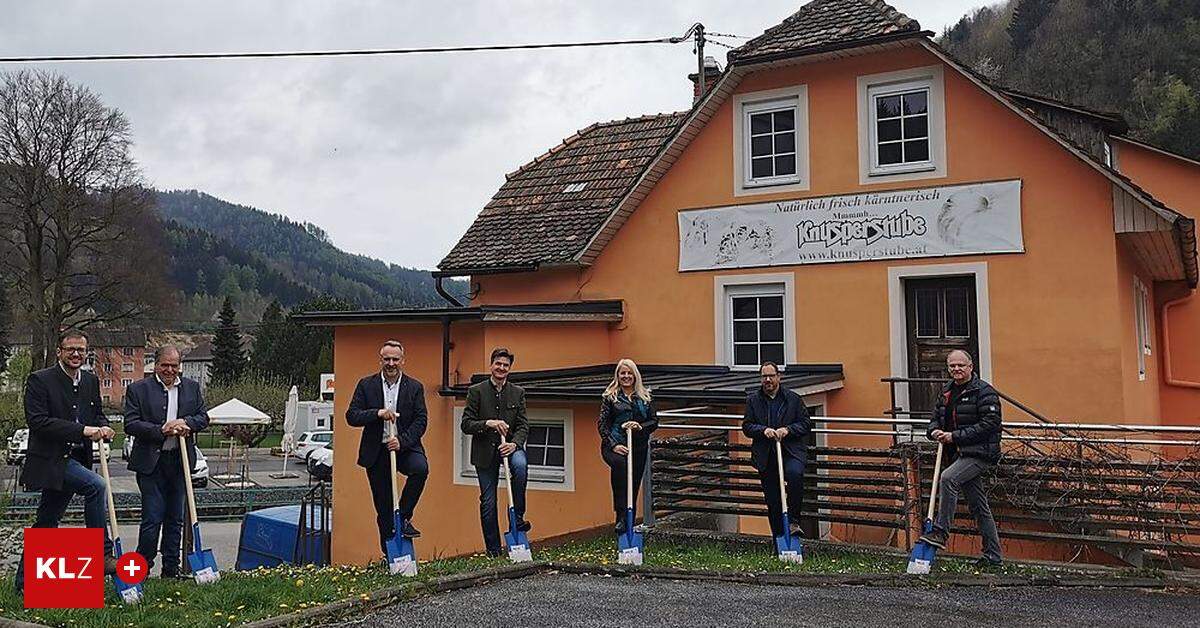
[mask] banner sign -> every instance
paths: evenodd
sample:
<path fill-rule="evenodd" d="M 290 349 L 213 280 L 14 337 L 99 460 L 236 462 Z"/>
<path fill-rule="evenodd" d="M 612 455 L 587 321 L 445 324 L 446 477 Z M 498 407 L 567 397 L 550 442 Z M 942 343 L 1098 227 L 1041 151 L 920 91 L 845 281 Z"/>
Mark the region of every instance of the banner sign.
<path fill-rule="evenodd" d="M 908 190 L 876 192 L 684 211 L 678 214 L 680 241 L 680 271 L 684 271 L 997 253 L 1024 252 L 1021 222 L 1021 180 Z"/>

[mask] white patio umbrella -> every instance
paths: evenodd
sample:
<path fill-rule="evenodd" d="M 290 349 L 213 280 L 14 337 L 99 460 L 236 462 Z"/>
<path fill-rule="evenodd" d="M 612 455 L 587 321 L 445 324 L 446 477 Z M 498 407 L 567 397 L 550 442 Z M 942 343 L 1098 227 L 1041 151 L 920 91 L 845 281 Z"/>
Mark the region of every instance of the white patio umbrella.
<path fill-rule="evenodd" d="M 280 474 L 272 474 L 272 477 L 281 478 L 298 476 L 288 471 L 288 461 L 291 453 L 295 452 L 295 437 L 294 433 L 297 420 L 299 399 L 297 386 L 293 385 L 290 390 L 285 408 L 285 413 L 281 446 L 284 456 L 283 469 Z"/>

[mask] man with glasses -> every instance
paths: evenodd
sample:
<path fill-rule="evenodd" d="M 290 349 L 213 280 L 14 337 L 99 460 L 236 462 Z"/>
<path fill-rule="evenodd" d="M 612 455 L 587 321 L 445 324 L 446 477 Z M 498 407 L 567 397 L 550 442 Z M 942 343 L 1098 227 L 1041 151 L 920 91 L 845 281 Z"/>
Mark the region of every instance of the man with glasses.
<path fill-rule="evenodd" d="M 398 340 L 386 340 L 379 351 L 381 370 L 361 379 L 356 386 L 346 414 L 348 424 L 362 429 L 357 463 L 366 470 L 377 518 L 381 549 L 386 556 L 386 541 L 396 534 L 392 498 L 392 475 L 398 471 L 407 477 L 399 501 L 403 536 L 413 538 L 421 535 L 411 521 L 428 476 L 428 463 L 421 439 L 426 429 L 428 417 L 423 387 L 419 381 L 404 373 L 405 353 L 403 345 Z M 396 451 L 396 468 L 391 467 L 389 451 Z M 384 429 L 389 424 L 395 429 Z"/>
<path fill-rule="evenodd" d="M 29 432 L 28 450 L 20 476 L 20 483 L 33 490 L 41 490 L 34 528 L 54 528 L 58 526 L 73 496 L 77 494 L 84 498 L 84 521 L 87 528 L 106 529 L 107 505 L 106 484 L 92 469 L 94 441 L 111 439 L 114 435 L 102 410 L 98 380 L 93 374 L 82 369 L 88 350 L 88 339 L 82 332 L 70 330 L 60 336 L 56 365 L 30 373 L 25 383 L 24 410 Z M 116 560 L 111 555 L 111 541 L 106 530 L 104 536 L 105 574 L 115 574 Z M 23 592 L 23 557 L 17 566 L 15 586 L 18 593 Z"/>
<path fill-rule="evenodd" d="M 136 473 L 142 506 L 137 552 L 143 556 L 152 568 L 157 551 L 162 553 L 161 576 L 166 579 L 179 577 L 185 491 L 185 481 L 179 446 L 179 435 L 185 438 L 188 461 L 194 470 L 197 461 L 194 434 L 207 428 L 209 420 L 199 383 L 180 376 L 181 353 L 177 347 L 165 344 L 154 352 L 154 377 L 141 379 L 127 388 L 125 398 L 125 429 L 127 436 L 135 438 L 127 467 Z"/>
<path fill-rule="evenodd" d="M 794 391 L 781 388 L 779 367 L 775 363 L 767 361 L 760 366 L 761 386 L 748 394 L 742 426 L 743 433 L 752 439 L 751 463 L 758 472 L 768 508 L 768 514 L 773 536 L 781 536 L 784 532 L 781 528 L 782 511 L 775 443 L 780 442 L 788 500 L 788 511 L 792 514 L 793 534 L 800 534 L 799 521 L 803 499 L 803 479 L 806 461 L 806 442 L 810 429 L 810 418 L 802 398 Z"/>
<path fill-rule="evenodd" d="M 518 531 L 528 532 L 532 526 L 525 518 L 527 476 L 527 458 L 524 450 L 529 430 L 524 389 L 508 380 L 515 357 L 507 348 L 497 347 L 490 354 L 490 378 L 470 386 L 460 425 L 463 433 L 472 436 L 470 461 L 477 471 L 480 489 L 480 507 L 481 527 L 488 555 L 494 557 L 501 556 L 502 550 L 497 511 L 497 490 L 502 457 L 508 457 L 510 470 L 509 487 L 512 492 Z"/>
<path fill-rule="evenodd" d="M 1001 552 L 997 529 L 983 485 L 982 476 L 994 467 L 1000 458 L 1001 412 L 999 396 L 993 387 L 974 374 L 972 357 L 965 351 L 955 349 L 947 355 L 947 368 L 952 379 L 943 388 L 935 406 L 932 419 L 927 430 L 927 437 L 944 445 L 945 455 L 954 462 L 942 470 L 939 486 L 939 500 L 937 514 L 932 531 L 920 539 L 930 545 L 944 549 L 949 539 L 949 533 L 960 493 L 965 492 L 970 510 L 974 517 L 983 540 L 983 556 L 975 563 L 978 568 L 993 568 L 1001 565 Z"/>

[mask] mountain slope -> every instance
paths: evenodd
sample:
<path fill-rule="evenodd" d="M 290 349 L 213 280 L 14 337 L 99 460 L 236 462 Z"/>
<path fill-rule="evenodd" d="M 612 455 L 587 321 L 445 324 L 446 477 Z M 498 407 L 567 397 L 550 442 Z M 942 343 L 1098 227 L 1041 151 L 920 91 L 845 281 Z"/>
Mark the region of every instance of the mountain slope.
<path fill-rule="evenodd" d="M 168 227 L 173 254 L 179 262 L 172 268 L 172 277 L 183 291 L 190 295 L 222 295 L 234 290 L 253 290 L 288 307 L 318 295 L 329 295 L 362 308 L 410 307 L 442 305 L 444 301 L 436 294 L 430 272 L 391 265 L 375 259 L 342 251 L 334 246 L 320 227 L 307 223 L 303 224 L 253 208 L 229 203 L 197 191 L 157 192 L 158 209 Z M 464 286 L 456 285 L 450 290 L 461 291 Z"/>
<path fill-rule="evenodd" d="M 1095 109 L 1120 112 L 1130 125 L 1133 137 L 1194 158 L 1200 158 L 1200 3 L 1193 0 L 1009 0 L 974 11 L 946 30 L 938 42 L 950 52 L 986 76 L 1008 87 L 1038 93 Z"/>

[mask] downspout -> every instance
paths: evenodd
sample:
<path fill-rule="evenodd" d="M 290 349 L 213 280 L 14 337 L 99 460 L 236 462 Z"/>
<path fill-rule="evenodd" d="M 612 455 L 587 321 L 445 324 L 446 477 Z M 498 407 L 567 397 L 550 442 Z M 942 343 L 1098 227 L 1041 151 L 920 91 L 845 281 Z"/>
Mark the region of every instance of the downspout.
<path fill-rule="evenodd" d="M 1163 305 L 1161 325 L 1163 340 L 1163 364 L 1165 372 L 1165 383 L 1171 386 L 1194 389 L 1200 389 L 1200 382 L 1174 379 L 1172 371 L 1170 352 L 1169 323 L 1168 324 L 1170 308 L 1190 301 L 1197 294 L 1194 287 L 1186 296 L 1167 302 Z"/>
<path fill-rule="evenodd" d="M 443 285 L 443 280 L 445 276 L 435 273 L 435 289 L 437 293 L 453 307 L 463 307 L 463 304 L 456 299 L 446 291 Z M 448 328 L 448 322 L 446 324 Z"/>

